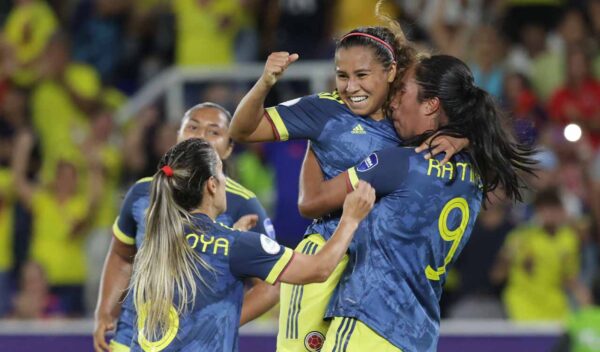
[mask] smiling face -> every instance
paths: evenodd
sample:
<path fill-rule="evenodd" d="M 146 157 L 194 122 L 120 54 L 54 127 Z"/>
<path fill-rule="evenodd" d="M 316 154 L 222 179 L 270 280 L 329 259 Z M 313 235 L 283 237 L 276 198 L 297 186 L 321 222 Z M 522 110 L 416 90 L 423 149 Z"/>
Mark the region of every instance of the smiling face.
<path fill-rule="evenodd" d="M 389 87 L 395 76 L 395 65 L 387 70 L 384 67 L 376 58 L 372 48 L 361 46 L 353 46 L 351 47 L 338 49 L 336 53 L 336 87 L 342 99 L 354 114 L 371 117 L 377 120 L 384 118 L 382 107 L 388 95 Z"/>
<path fill-rule="evenodd" d="M 227 159 L 231 153 L 233 148 L 228 130 L 228 119 L 224 112 L 216 108 L 210 107 L 203 107 L 186 116 L 182 124 L 178 134 L 178 142 L 191 138 L 201 138 L 205 140 L 213 146 L 222 160 Z"/>
<path fill-rule="evenodd" d="M 415 77 L 415 68 L 413 67 L 407 71 L 402 80 L 401 88 L 398 92 L 392 99 L 390 106 L 392 110 L 392 120 L 395 128 L 399 136 L 404 139 L 408 139 L 424 133 L 429 130 L 433 130 L 438 127 L 439 103 L 432 99 L 428 99 L 423 101 L 419 101 L 419 86 Z"/>

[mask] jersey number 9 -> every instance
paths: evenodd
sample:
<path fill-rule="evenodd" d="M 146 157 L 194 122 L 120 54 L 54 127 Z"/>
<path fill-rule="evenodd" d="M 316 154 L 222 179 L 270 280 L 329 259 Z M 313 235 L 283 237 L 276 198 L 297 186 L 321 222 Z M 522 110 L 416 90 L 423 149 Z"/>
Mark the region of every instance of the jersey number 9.
<path fill-rule="evenodd" d="M 464 198 L 458 197 L 449 201 L 443 208 L 439 218 L 438 226 L 440 236 L 446 241 L 451 241 L 452 245 L 444 261 L 444 265 L 434 270 L 429 264 L 426 268 L 425 273 L 427 278 L 434 281 L 439 281 L 441 276 L 446 273 L 446 266 L 451 262 L 454 255 L 466 230 L 469 219 L 469 209 L 467 201 Z M 448 229 L 447 221 L 450 214 L 455 208 L 461 211 L 461 219 L 460 224 L 456 229 L 452 230 Z"/>

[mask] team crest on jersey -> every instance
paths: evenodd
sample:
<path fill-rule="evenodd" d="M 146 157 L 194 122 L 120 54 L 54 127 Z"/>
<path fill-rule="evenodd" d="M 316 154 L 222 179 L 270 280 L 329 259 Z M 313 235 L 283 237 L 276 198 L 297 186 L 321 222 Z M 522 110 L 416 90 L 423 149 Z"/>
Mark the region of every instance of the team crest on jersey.
<path fill-rule="evenodd" d="M 313 331 L 309 333 L 305 336 L 304 343 L 306 349 L 311 352 L 319 352 L 323 346 L 325 339 L 324 335 L 321 333 L 317 331 Z"/>
<path fill-rule="evenodd" d="M 280 245 L 275 241 L 267 236 L 261 233 L 260 237 L 261 245 L 264 251 L 267 253 L 274 255 L 278 253 L 281 249 Z"/>
<path fill-rule="evenodd" d="M 378 163 L 378 159 L 377 154 L 374 153 L 370 155 L 359 164 L 356 168 L 357 171 L 361 172 L 365 172 L 376 166 Z"/>

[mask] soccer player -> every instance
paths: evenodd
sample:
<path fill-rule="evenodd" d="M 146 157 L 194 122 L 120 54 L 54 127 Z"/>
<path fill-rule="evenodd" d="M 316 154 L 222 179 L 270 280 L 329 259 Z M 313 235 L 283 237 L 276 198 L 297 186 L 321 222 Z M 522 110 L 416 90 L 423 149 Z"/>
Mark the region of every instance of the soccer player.
<path fill-rule="evenodd" d="M 342 37 L 337 43 L 335 60 L 336 68 L 336 90 L 332 93 L 323 93 L 307 96 L 283 103 L 274 107 L 264 108 L 265 97 L 290 64 L 298 59 L 298 55 L 281 52 L 271 54 L 267 60 L 263 74 L 239 104 L 230 127 L 231 136 L 237 141 L 248 142 L 299 139 L 309 139 L 326 177 L 330 179 L 356 164 L 373 151 L 401 144 L 391 121 L 386 119 L 385 106 L 391 85 L 415 59 L 416 53 L 406 42 L 398 25 L 394 31 L 386 27 L 367 27 L 354 30 Z M 323 284 L 304 286 L 281 285 L 279 329 L 277 348 L 279 352 L 294 351 L 305 351 L 308 340 L 322 339 L 328 328 L 328 322 L 323 320 L 327 302 L 348 260 L 344 259 L 334 274 Z M 339 220 L 339 214 L 334 214 L 311 225 L 306 231 L 304 240 L 295 249 L 303 253 L 315 252 L 324 244 Z M 449 137 L 438 138 L 439 148 L 434 148 L 433 153 L 446 151 L 446 159 L 466 144 L 465 140 L 459 140 Z"/>
<path fill-rule="evenodd" d="M 129 285 L 133 258 L 143 239 L 145 226 L 144 222 L 145 212 L 149 202 L 149 194 L 152 177 L 147 177 L 140 180 L 132 186 L 126 196 L 118 218 L 113 227 L 114 238 L 106 260 L 99 300 L 96 312 L 96 327 L 94 335 L 94 347 L 97 352 L 108 349 L 104 337 L 107 330 L 111 330 L 116 316 L 120 316 L 115 335 L 111 343 L 112 351 L 128 351 L 133 332 L 133 313 L 126 305 L 119 315 L 120 298 Z M 178 142 L 193 137 L 203 138 L 213 145 L 222 160 L 228 159 L 232 151 L 233 144 L 228 131 L 231 115 L 225 108 L 213 103 L 201 103 L 188 110 L 184 115 L 178 134 Z M 231 179 L 227 178 L 226 186 L 228 206 L 227 211 L 220 215 L 218 220 L 228 226 L 234 226 L 234 221 L 243 230 L 251 229 L 256 232 L 263 233 L 274 239 L 275 232 L 265 211 L 256 198 L 253 193 Z M 254 285 L 247 294 L 242 315 L 242 323 L 252 320 L 267 310 L 277 302 L 279 297 L 279 286 L 271 286 L 257 279 L 252 279 Z"/>
<path fill-rule="evenodd" d="M 471 72 L 463 62 L 451 56 L 438 55 L 424 59 L 408 72 L 391 104 L 394 126 L 407 145 L 417 145 L 431 136 L 450 135 L 469 139 L 470 147 L 441 166 L 441 156 L 426 160 L 412 148 L 394 147 L 373 153 L 357 166 L 324 184 L 333 192 L 323 195 L 340 204 L 340 190 L 361 180 L 371 182 L 381 198 L 359 229 L 350 252 L 350 261 L 328 308 L 327 317 L 333 318 L 322 351 L 401 351 L 406 352 L 436 351 L 440 320 L 439 301 L 447 271 L 467 242 L 484 197 L 499 186 L 510 199 L 520 200 L 523 184 L 519 172 L 532 172 L 532 150 L 517 144 L 503 128 L 500 115 L 492 97 L 474 84 Z"/>
<path fill-rule="evenodd" d="M 134 261 L 131 295 L 134 301 L 137 322 L 131 346 L 131 351 L 193 351 L 237 351 L 237 335 L 240 317 L 244 278 L 258 277 L 272 284 L 278 281 L 301 284 L 325 281 L 345 254 L 355 230 L 374 204 L 375 191 L 364 181 L 346 199 L 342 216 L 338 227 L 328 243 L 315 255 L 300 254 L 280 245 L 265 235 L 251 232 L 239 232 L 216 222 L 216 217 L 226 209 L 226 180 L 222 170 L 222 162 L 210 144 L 201 139 L 192 138 L 175 145 L 165 154 L 151 183 L 151 192 L 146 221 L 146 235 Z"/>

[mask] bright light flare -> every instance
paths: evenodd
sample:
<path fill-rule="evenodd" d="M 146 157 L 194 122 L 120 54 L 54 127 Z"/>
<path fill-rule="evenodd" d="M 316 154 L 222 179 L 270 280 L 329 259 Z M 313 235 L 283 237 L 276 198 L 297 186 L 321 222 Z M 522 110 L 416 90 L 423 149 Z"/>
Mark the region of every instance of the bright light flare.
<path fill-rule="evenodd" d="M 564 136 L 568 142 L 575 142 L 579 141 L 582 135 L 582 131 L 579 125 L 573 123 L 568 125 L 567 125 L 564 130 Z"/>

